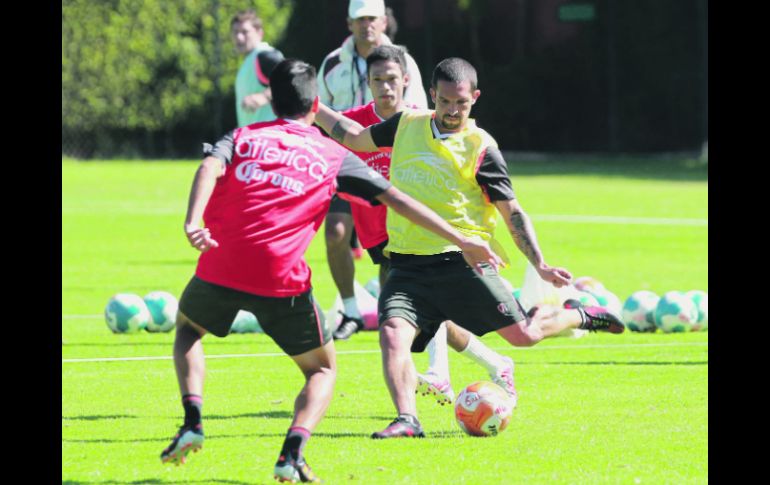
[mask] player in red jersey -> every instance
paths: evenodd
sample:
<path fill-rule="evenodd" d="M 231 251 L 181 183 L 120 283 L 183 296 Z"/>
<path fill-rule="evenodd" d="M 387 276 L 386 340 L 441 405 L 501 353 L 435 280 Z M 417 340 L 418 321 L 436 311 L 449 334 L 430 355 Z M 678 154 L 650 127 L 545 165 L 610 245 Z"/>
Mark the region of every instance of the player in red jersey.
<path fill-rule="evenodd" d="M 320 227 L 334 191 L 351 198 L 386 204 L 410 220 L 461 246 L 467 262 L 477 268 L 486 263 L 497 265 L 500 261 L 487 245 L 469 240 L 427 208 L 391 186 L 388 181 L 362 163 L 360 159 L 312 126 L 319 105 L 314 67 L 292 58 L 278 64 L 271 74 L 272 105 L 278 120 L 237 128 L 205 150 L 205 156 L 195 176 L 191 190 L 184 229 L 190 244 L 201 252 L 195 274 L 180 297 L 173 356 L 185 414 L 184 424 L 161 456 L 162 462 L 184 463 L 189 452 L 201 448 L 204 439 L 201 414 L 205 368 L 202 338 L 207 332 L 225 338 L 236 314 L 241 308 L 256 315 L 263 329 L 299 367 L 307 380 L 295 401 L 294 415 L 273 473 L 281 481 L 319 481 L 302 456 L 304 446 L 329 405 L 336 377 L 336 361 L 333 337 L 312 295 L 311 273 L 303 254 Z"/>
<path fill-rule="evenodd" d="M 454 401 L 454 392 L 450 383 L 447 342 L 455 350 L 478 363 L 488 371 L 490 378 L 510 393 L 515 393 L 512 360 L 491 350 L 473 334 L 451 322 L 446 322 L 426 346 L 429 357 L 429 369 L 423 374 L 418 374 L 418 390 L 421 394 L 434 396 L 439 404 L 448 404 Z M 372 93 L 373 101 L 363 106 L 350 109 L 342 113 L 346 116 L 356 121 L 364 127 L 379 123 L 409 107 L 402 96 L 409 81 L 403 49 L 392 45 L 384 45 L 374 48 L 367 58 L 367 72 L 369 88 Z M 355 227 L 362 245 L 368 252 L 373 262 L 379 266 L 380 283 L 382 288 L 389 269 L 389 259 L 384 256 L 382 251 L 388 241 L 386 226 L 386 206 L 370 207 L 352 203 L 351 210 Z M 372 169 L 389 179 L 391 155 L 389 151 L 354 152 Z M 346 339 L 363 327 L 351 319 L 343 321 L 333 335 L 337 339 Z"/>

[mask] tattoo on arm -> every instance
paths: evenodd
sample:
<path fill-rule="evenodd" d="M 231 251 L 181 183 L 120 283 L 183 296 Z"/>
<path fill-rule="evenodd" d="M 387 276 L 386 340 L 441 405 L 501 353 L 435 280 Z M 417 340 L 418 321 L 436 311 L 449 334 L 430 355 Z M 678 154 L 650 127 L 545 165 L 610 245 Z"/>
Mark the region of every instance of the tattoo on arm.
<path fill-rule="evenodd" d="M 542 254 L 539 248 L 533 227 L 527 215 L 522 212 L 515 212 L 510 215 L 510 224 L 509 228 L 513 238 L 517 246 L 532 264 L 536 266 L 542 261 Z"/>
<path fill-rule="evenodd" d="M 346 118 L 343 118 L 334 125 L 330 134 L 331 138 L 339 142 L 343 144 L 345 136 L 349 131 L 349 130 L 352 125 L 352 121 Z"/>

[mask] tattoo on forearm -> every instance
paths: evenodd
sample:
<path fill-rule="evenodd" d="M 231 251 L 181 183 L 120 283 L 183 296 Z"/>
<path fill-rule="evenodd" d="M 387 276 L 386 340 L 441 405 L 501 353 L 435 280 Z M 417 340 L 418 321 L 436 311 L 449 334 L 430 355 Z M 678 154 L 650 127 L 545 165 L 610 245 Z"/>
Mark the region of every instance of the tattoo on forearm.
<path fill-rule="evenodd" d="M 345 136 L 348 132 L 348 130 L 352 125 L 351 121 L 345 118 L 340 120 L 333 126 L 331 134 L 330 133 L 331 138 L 339 142 L 339 143 L 343 143 Z"/>
<path fill-rule="evenodd" d="M 510 220 L 511 225 L 510 228 L 512 236 L 518 248 L 522 251 L 529 261 L 535 264 L 542 259 L 542 256 L 535 237 L 534 230 L 526 214 L 519 212 L 511 213 Z"/>

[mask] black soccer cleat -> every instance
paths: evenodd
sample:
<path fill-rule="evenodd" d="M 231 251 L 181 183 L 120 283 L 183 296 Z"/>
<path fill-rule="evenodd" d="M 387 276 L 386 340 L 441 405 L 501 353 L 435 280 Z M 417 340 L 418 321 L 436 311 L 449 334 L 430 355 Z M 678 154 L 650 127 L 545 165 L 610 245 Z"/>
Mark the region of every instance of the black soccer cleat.
<path fill-rule="evenodd" d="M 410 415 L 400 415 L 386 428 L 382 431 L 373 433 L 371 436 L 372 439 L 398 438 L 403 437 L 424 438 L 425 435 L 421 426 L 417 418 Z"/>
<path fill-rule="evenodd" d="M 604 331 L 616 334 L 624 333 L 625 327 L 621 320 L 619 319 L 606 308 L 599 306 L 585 306 L 577 300 L 573 299 L 567 299 L 563 305 L 565 309 L 575 309 L 580 313 L 582 321 L 579 327 L 580 329 L 592 331 Z"/>
<path fill-rule="evenodd" d="M 170 445 L 162 452 L 161 457 L 162 463 L 174 463 L 177 465 L 186 463 L 186 457 L 190 451 L 196 452 L 203 447 L 204 436 L 201 423 L 195 426 L 184 425 L 180 428 Z"/>
<path fill-rule="evenodd" d="M 363 329 L 365 324 L 361 318 L 350 317 L 340 311 L 343 318 L 340 324 L 333 334 L 333 338 L 336 340 L 347 340 L 355 333 Z"/>
<path fill-rule="evenodd" d="M 289 482 L 293 483 L 302 482 L 321 482 L 321 480 L 312 470 L 303 457 L 298 459 L 281 455 L 274 468 L 274 478 L 280 482 Z"/>

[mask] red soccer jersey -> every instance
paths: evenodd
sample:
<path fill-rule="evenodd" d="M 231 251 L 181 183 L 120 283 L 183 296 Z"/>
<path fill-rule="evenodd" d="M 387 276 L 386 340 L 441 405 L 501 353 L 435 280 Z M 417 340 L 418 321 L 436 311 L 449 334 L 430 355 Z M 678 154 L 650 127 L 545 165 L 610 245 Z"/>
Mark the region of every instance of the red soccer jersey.
<path fill-rule="evenodd" d="M 262 296 L 275 297 L 295 296 L 309 290 L 311 271 L 304 259 L 304 253 L 321 225 L 336 187 L 336 178 L 345 158 L 354 158 L 346 149 L 329 138 L 324 137 L 316 127 L 279 120 L 249 125 L 232 131 L 232 140 L 224 138 L 221 142 L 233 151 L 223 158 L 227 163 L 224 175 L 218 179 L 204 213 L 204 222 L 220 245 L 200 255 L 196 275 L 204 281 Z"/>
<path fill-rule="evenodd" d="M 351 204 L 351 214 L 353 218 L 356 231 L 363 248 L 368 249 L 377 245 L 388 239 L 386 228 L 386 205 L 370 207 L 359 204 Z M 391 152 L 376 151 L 378 152 L 353 152 L 366 164 L 385 178 L 389 180 L 391 160 Z M 365 127 L 384 121 L 375 113 L 375 105 L 373 101 L 368 104 L 346 110 L 342 114 Z"/>

